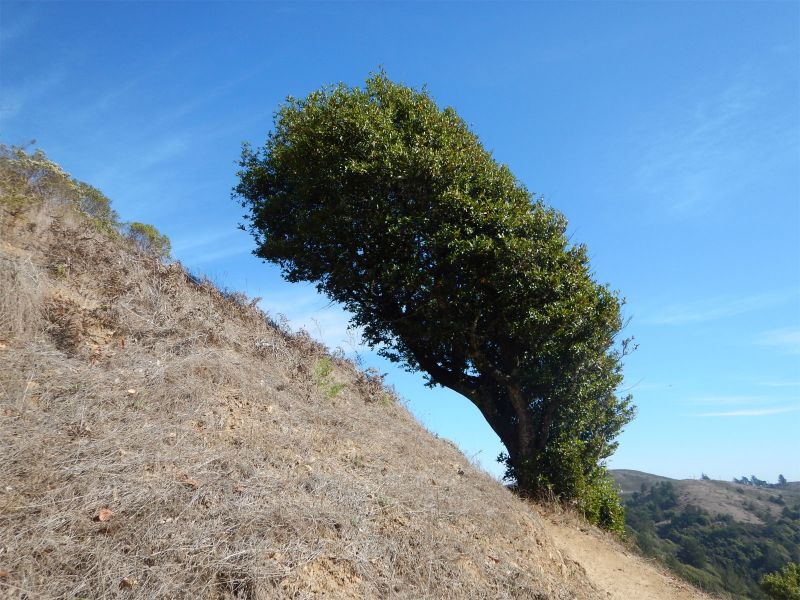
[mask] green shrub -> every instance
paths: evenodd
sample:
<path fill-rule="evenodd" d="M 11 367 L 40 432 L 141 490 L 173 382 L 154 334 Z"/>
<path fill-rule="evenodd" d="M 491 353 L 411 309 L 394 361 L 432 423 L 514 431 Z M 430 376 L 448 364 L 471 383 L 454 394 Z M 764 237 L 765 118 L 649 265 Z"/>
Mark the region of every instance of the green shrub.
<path fill-rule="evenodd" d="M 800 600 L 800 565 L 789 562 L 781 571 L 765 575 L 761 581 L 761 587 L 770 597 L 779 600 Z"/>
<path fill-rule="evenodd" d="M 17 216 L 28 207 L 45 199 L 69 203 L 75 196 L 75 182 L 58 165 L 49 160 L 41 149 L 28 154 L 23 147 L 0 145 L 0 202 L 13 216 Z"/>
<path fill-rule="evenodd" d="M 706 566 L 707 560 L 706 554 L 702 546 L 696 539 L 687 537 L 680 541 L 680 549 L 677 554 L 677 558 L 682 562 L 700 569 Z"/>
<path fill-rule="evenodd" d="M 160 258 L 165 258 L 169 257 L 171 250 L 171 246 L 168 236 L 161 234 L 153 225 L 137 222 L 127 223 L 125 235 L 129 239 L 139 248 L 143 251 L 150 253 Z"/>
<path fill-rule="evenodd" d="M 0 199 L 12 216 L 16 216 L 29 207 L 44 200 L 55 203 L 72 205 L 92 222 L 94 226 L 108 233 L 116 233 L 119 226 L 117 213 L 111 208 L 110 200 L 96 188 L 73 178 L 58 165 L 47 158 L 44 152 L 39 149 L 29 154 L 23 147 L 0 145 Z"/>
<path fill-rule="evenodd" d="M 557 441 L 552 442 L 540 455 L 516 465 L 511 465 L 506 455 L 501 455 L 499 460 L 506 463 L 506 479 L 535 478 L 535 488 L 549 490 L 549 496 L 540 492 L 537 497 L 547 500 L 554 498 L 561 500 L 571 499 L 578 511 L 590 522 L 610 531 L 620 534 L 624 533 L 625 523 L 625 511 L 612 479 L 604 466 L 590 463 L 582 459 L 588 444 L 582 440 L 569 437 L 563 437 Z M 558 492 L 554 488 L 552 481 L 558 481 Z"/>
<path fill-rule="evenodd" d="M 346 384 L 332 381 L 331 375 L 333 371 L 333 364 L 329 357 L 323 357 L 315 363 L 312 374 L 314 382 L 329 399 L 335 398 L 344 388 Z"/>
<path fill-rule="evenodd" d="M 120 226 L 117 213 L 111 207 L 111 203 L 110 199 L 97 189 L 90 185 L 83 182 L 75 182 L 77 195 L 75 203 L 76 207 L 92 221 L 95 226 L 107 233 L 117 233 Z"/>
<path fill-rule="evenodd" d="M 621 535 L 625 530 L 624 508 L 612 479 L 603 468 L 603 472 L 593 480 L 587 483 L 584 494 L 579 501 L 578 506 L 589 521 L 603 528 Z"/>
<path fill-rule="evenodd" d="M 333 370 L 333 365 L 331 359 L 324 357 L 315 362 L 313 370 L 313 377 L 316 383 L 320 384 L 326 381 Z"/>

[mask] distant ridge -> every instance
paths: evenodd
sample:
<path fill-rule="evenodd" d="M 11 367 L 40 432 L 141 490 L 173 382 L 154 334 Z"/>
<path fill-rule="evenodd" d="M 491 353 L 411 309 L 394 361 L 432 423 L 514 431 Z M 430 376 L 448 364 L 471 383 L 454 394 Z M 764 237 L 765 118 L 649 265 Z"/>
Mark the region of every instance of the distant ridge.
<path fill-rule="evenodd" d="M 641 490 L 643 484 L 648 488 L 660 482 L 671 482 L 678 493 L 679 507 L 696 506 L 714 515 L 719 514 L 728 515 L 738 522 L 757 524 L 764 523 L 761 517 L 765 512 L 777 516 L 781 513 L 783 504 L 776 501 L 780 497 L 787 503 L 800 502 L 800 482 L 790 482 L 781 488 L 756 487 L 718 480 L 684 479 L 679 480 L 634 470 L 617 469 L 610 471 L 624 499 Z"/>

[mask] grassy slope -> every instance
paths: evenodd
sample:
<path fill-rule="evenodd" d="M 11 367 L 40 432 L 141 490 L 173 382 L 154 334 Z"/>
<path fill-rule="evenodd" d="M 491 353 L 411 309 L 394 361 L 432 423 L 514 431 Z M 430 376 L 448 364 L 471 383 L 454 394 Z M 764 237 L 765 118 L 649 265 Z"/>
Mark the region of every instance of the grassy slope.
<path fill-rule="evenodd" d="M 454 446 L 426 432 L 383 386 L 302 335 L 288 335 L 248 302 L 193 279 L 178 265 L 167 266 L 97 233 L 74 211 L 44 204 L 16 218 L 0 214 L 0 569 L 0 596 L 84 598 L 115 597 L 270 598 L 353 597 L 444 598 L 594 598 L 598 595 L 581 568 L 558 552 L 534 510 L 470 464 Z"/>
<path fill-rule="evenodd" d="M 690 599 L 703 596 L 629 554 L 618 543 L 572 516 L 545 515 L 475 468 L 453 445 L 426 432 L 381 382 L 328 353 L 308 337 L 286 333 L 247 300 L 189 276 L 179 265 L 167 265 L 99 232 L 74 210 L 32 196 L 29 208 L 12 218 L 0 189 L 0 588 L 1 598 L 522 598 Z"/>

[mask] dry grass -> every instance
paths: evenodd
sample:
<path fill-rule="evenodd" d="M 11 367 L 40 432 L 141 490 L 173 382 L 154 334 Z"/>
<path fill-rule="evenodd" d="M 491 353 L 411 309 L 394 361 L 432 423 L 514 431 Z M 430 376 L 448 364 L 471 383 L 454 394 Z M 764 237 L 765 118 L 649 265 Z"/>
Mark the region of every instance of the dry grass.
<path fill-rule="evenodd" d="M 474 467 L 452 446 L 426 432 L 376 378 L 333 356 L 305 335 L 290 335 L 240 295 L 223 293 L 207 282 L 198 282 L 182 269 L 128 249 L 92 230 L 67 208 L 43 205 L 22 218 L 0 220 L 0 595 L 15 598 L 594 598 L 596 594 L 578 565 L 562 557 L 545 534 L 538 516 L 524 503 Z M 332 363 L 323 383 L 315 366 L 322 360 Z"/>

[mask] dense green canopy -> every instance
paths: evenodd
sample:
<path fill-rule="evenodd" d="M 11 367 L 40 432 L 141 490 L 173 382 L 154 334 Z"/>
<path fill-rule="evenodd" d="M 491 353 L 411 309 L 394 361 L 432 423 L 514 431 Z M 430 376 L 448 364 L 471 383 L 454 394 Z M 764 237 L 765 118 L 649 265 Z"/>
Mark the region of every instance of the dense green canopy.
<path fill-rule="evenodd" d="M 427 93 L 398 85 L 380 73 L 369 78 L 364 89 L 342 86 L 321 89 L 304 99 L 289 99 L 276 114 L 274 129 L 262 149 L 244 148 L 236 193 L 243 206 L 260 257 L 278 264 L 289 281 L 309 281 L 353 313 L 354 324 L 362 327 L 367 341 L 389 358 L 426 373 L 430 383 L 446 386 L 466 396 L 477 406 L 508 449 L 508 471 L 524 492 L 550 491 L 563 498 L 580 497 L 604 475 L 598 464 L 614 450 L 616 434 L 633 417 L 630 402 L 615 395 L 622 378 L 615 338 L 621 329 L 620 300 L 612 290 L 593 281 L 585 247 L 568 243 L 565 217 L 529 194 L 506 167 L 497 163 L 451 107 L 441 110 Z"/>

